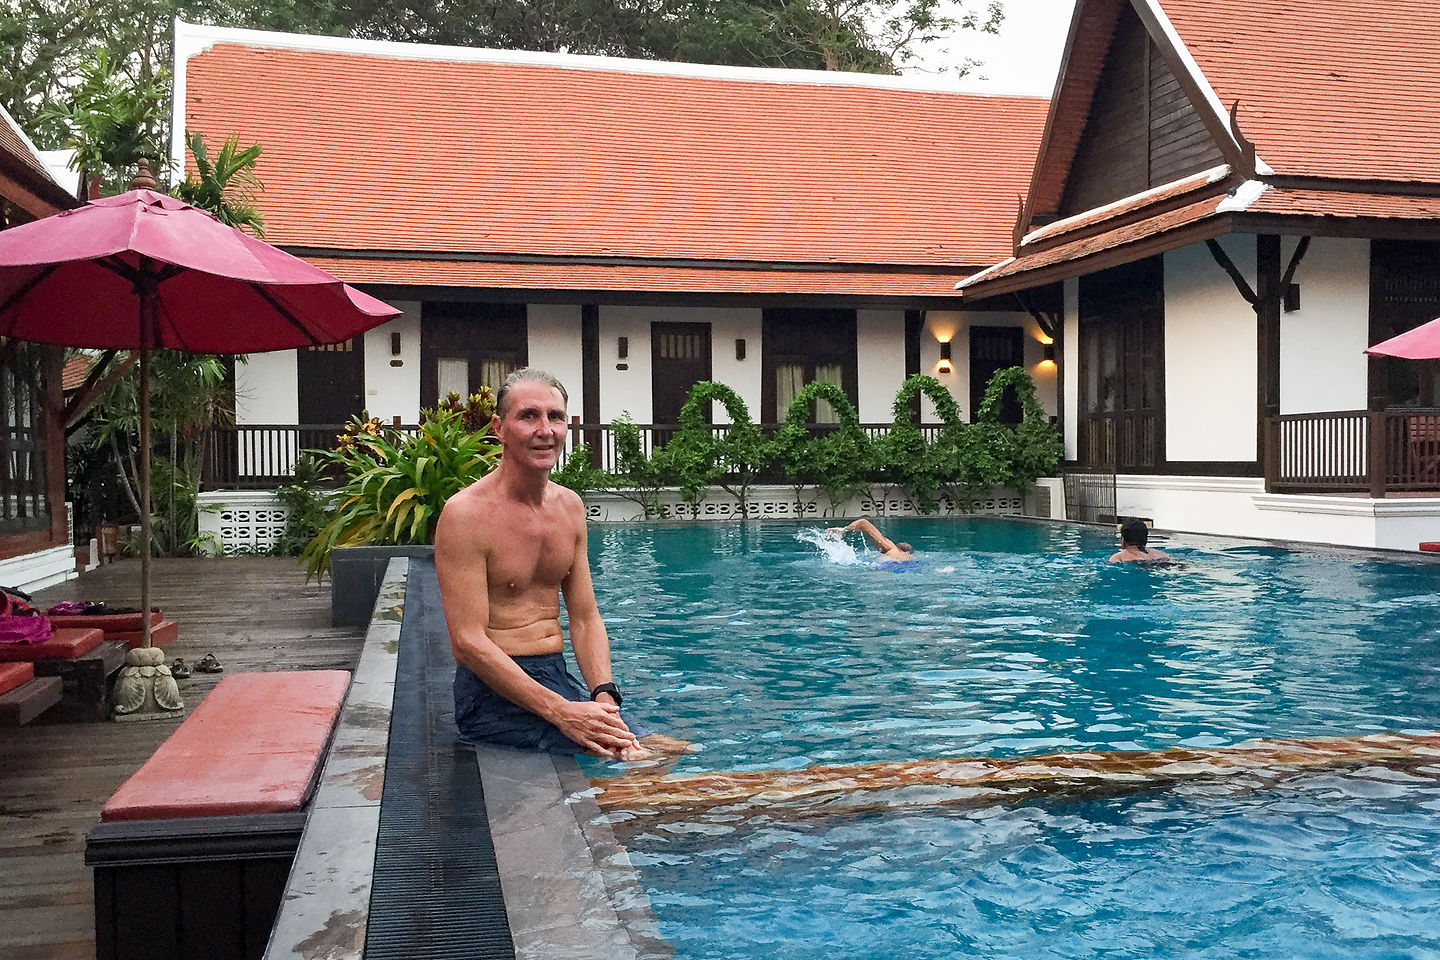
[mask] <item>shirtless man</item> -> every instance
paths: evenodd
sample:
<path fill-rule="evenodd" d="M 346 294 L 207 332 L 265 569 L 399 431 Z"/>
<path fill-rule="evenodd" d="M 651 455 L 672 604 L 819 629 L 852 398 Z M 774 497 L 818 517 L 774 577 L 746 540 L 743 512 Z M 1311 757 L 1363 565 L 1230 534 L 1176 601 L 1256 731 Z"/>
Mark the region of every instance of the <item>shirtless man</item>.
<path fill-rule="evenodd" d="M 438 524 L 435 541 L 436 566 L 455 661 L 456 720 L 462 736 L 469 740 L 558 753 L 586 752 L 613 759 L 632 760 L 683 747 L 683 742 L 659 737 L 653 746 L 641 746 L 646 733 L 621 717 L 619 691 L 612 678 L 608 635 L 595 599 L 586 550 L 586 521 L 580 496 L 548 479 L 563 449 L 567 425 L 565 389 L 548 373 L 527 368 L 511 374 L 499 392 L 492 428 L 503 449 L 498 468 L 448 499 Z M 571 645 L 585 686 L 566 672 L 558 605 L 562 593 L 569 618 Z"/>
<path fill-rule="evenodd" d="M 1109 562 L 1151 562 L 1168 561 L 1172 559 L 1169 555 L 1161 551 L 1147 547 L 1149 529 L 1143 520 L 1132 518 L 1122 524 L 1120 534 L 1122 549 L 1109 557 Z"/>
<path fill-rule="evenodd" d="M 867 518 L 860 518 L 841 528 L 829 528 L 825 533 L 835 539 L 841 539 L 848 531 L 860 531 L 869 539 L 885 561 L 904 563 L 915 560 L 914 551 L 910 544 L 893 542 L 886 537 Z"/>

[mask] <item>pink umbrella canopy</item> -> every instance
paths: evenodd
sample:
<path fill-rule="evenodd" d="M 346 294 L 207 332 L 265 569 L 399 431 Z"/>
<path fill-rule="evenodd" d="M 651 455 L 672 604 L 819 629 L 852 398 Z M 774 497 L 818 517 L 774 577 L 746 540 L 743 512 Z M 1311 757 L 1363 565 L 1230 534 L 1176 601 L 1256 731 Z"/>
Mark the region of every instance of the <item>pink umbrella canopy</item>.
<path fill-rule="evenodd" d="M 1385 356 L 1416 360 L 1435 359 L 1440 358 L 1440 317 L 1372 346 L 1363 352 L 1371 356 Z"/>
<path fill-rule="evenodd" d="M 148 190 L 135 190 L 0 232 L 0 335 L 61 346 L 130 349 L 163 347 L 201 353 L 249 353 L 341 342 L 400 314 L 395 308 L 348 286 L 317 267 L 224 224 L 210 214 L 174 198 Z"/>
<path fill-rule="evenodd" d="M 203 353 L 250 353 L 342 342 L 399 315 L 398 310 L 347 285 L 322 270 L 219 221 L 215 216 L 162 193 L 138 189 L 0 232 L 0 336 L 59 346 L 138 350 L 140 355 L 140 508 L 142 532 L 141 609 L 150 609 L 150 434 L 148 352 L 158 347 Z M 142 616 L 144 647 L 151 647 L 151 620 Z"/>

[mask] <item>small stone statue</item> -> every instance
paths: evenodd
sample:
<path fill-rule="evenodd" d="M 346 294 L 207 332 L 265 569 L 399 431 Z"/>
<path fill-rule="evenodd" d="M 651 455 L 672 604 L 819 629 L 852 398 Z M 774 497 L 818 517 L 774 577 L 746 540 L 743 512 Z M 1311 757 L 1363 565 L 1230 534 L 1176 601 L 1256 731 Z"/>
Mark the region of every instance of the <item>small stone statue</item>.
<path fill-rule="evenodd" d="M 114 695 L 113 720 L 164 719 L 183 716 L 184 704 L 162 648 L 154 647 L 132 649 L 127 653 L 125 664 L 117 678 Z"/>

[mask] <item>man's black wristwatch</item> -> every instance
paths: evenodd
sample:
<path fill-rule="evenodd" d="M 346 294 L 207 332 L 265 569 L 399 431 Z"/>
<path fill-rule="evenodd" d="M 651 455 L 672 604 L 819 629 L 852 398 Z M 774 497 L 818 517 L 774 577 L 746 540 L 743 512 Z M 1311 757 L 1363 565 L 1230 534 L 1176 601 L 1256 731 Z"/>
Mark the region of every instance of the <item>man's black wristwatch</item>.
<path fill-rule="evenodd" d="M 622 698 L 617 686 L 612 682 L 607 682 L 598 685 L 591 690 L 590 695 L 592 701 L 596 700 L 601 693 L 608 693 L 613 697 L 618 707 L 622 702 Z"/>

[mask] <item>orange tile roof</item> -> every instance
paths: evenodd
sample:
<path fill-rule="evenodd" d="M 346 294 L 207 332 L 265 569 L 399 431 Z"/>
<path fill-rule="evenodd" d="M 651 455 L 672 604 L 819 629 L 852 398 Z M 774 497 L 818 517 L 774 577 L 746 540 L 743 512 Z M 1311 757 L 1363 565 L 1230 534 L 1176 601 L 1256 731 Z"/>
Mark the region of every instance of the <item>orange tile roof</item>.
<path fill-rule="evenodd" d="M 41 217 L 79 205 L 80 201 L 58 184 L 36 154 L 33 146 L 9 113 L 0 106 L 0 193 L 35 217 Z"/>
<path fill-rule="evenodd" d="M 1338 219 L 1367 218 L 1432 220 L 1440 218 L 1440 197 L 1301 189 L 1267 190 L 1247 208 L 1247 212 L 1282 215 L 1297 215 Z"/>
<path fill-rule="evenodd" d="M 62 371 L 62 391 L 69 391 L 82 387 L 88 377 L 95 359 L 86 355 L 77 355 L 65 361 Z"/>
<path fill-rule="evenodd" d="M 1022 247 L 1036 249 L 1070 238 L 1074 235 L 1096 229 L 1105 230 L 1112 229 L 1117 220 L 1128 218 L 1150 218 L 1159 212 L 1159 208 L 1172 208 L 1187 202 L 1186 198 L 1196 194 L 1210 195 L 1220 192 L 1217 185 L 1230 183 L 1233 176 L 1229 167 L 1222 165 L 1131 196 L 1111 204 L 1056 221 L 1036 229 L 1023 238 Z"/>
<path fill-rule="evenodd" d="M 1228 218 L 1220 207 L 1225 196 L 1213 196 L 1133 222 L 1126 222 L 1107 230 L 1082 235 L 1077 238 L 1031 251 L 1022 248 L 1020 257 L 1008 259 L 963 280 L 958 286 L 967 300 L 982 299 L 996 294 L 1020 290 L 1065 277 L 1079 276 L 1168 249 L 1174 249 L 1205 238 L 1219 236 L 1228 231 Z M 1147 244 L 1143 253 L 1118 255 L 1102 260 L 1101 255 L 1117 252 L 1122 248 L 1157 238 L 1169 238 Z"/>
<path fill-rule="evenodd" d="M 259 165 L 267 240 L 284 246 L 369 250 L 382 262 L 386 251 L 556 256 L 954 266 L 958 274 L 1008 254 L 1016 200 L 1027 186 L 1047 101 L 907 88 L 873 79 L 775 81 L 793 71 L 726 71 L 555 56 L 530 62 L 494 62 L 483 53 L 399 44 L 373 44 L 364 50 L 282 48 L 261 43 L 267 35 L 297 46 L 312 39 L 248 33 L 244 43 L 223 39 L 184 61 L 185 125 L 215 143 L 232 134 L 264 147 Z M 497 269 L 510 276 L 540 275 L 544 270 Z"/>
<path fill-rule="evenodd" d="M 1440 182 L 1440 109 L 1440 4 L 1432 0 L 1272 0 L 1262 3 L 1215 0 L 1157 0 L 1224 106 L 1240 100 L 1240 130 L 1256 144 L 1259 157 L 1281 174 Z"/>
<path fill-rule="evenodd" d="M 800 294 L 834 296 L 955 298 L 955 272 L 839 270 L 762 270 L 689 268 L 672 266 L 510 263 L 403 259 L 340 258 L 311 256 L 305 259 L 346 282 L 394 285 L 449 286 L 495 289 L 534 289 L 609 292 L 727 294 Z"/>

